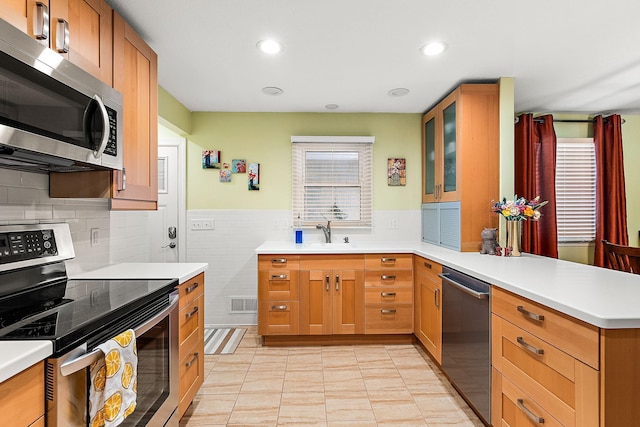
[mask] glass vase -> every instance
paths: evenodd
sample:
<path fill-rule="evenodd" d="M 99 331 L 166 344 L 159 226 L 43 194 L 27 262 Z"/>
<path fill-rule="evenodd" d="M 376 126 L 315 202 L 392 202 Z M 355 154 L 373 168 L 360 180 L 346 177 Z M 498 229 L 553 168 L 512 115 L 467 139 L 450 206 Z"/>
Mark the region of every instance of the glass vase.
<path fill-rule="evenodd" d="M 514 221 L 506 220 L 506 232 L 507 236 L 506 241 L 506 247 L 510 249 L 510 256 L 518 257 L 521 256 L 521 221 Z"/>

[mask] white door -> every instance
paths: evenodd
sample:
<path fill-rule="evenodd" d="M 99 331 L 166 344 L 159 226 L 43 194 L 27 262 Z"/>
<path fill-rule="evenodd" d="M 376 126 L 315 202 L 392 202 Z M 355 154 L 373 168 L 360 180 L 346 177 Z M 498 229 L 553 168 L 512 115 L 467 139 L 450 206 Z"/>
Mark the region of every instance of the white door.
<path fill-rule="evenodd" d="M 179 186 L 179 150 L 177 145 L 170 146 L 158 146 L 158 209 L 150 213 L 149 223 L 150 229 L 150 252 L 151 262 L 180 262 L 180 241 L 184 241 L 180 236 L 184 231 L 179 225 L 179 199 L 180 195 Z"/>

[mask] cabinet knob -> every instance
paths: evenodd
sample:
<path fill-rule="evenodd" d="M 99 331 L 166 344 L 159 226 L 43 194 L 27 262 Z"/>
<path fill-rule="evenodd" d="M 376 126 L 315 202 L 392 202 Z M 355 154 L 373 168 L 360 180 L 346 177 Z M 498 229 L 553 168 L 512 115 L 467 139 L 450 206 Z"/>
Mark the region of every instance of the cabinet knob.
<path fill-rule="evenodd" d="M 45 4 L 41 2 L 36 2 L 34 6 L 34 35 L 36 39 L 41 40 L 47 40 L 49 37 L 49 7 Z"/>
<path fill-rule="evenodd" d="M 281 274 L 279 275 L 272 275 L 271 278 L 272 280 L 276 280 L 280 279 L 281 280 L 285 280 L 287 279 L 287 275 L 285 274 Z"/>
<path fill-rule="evenodd" d="M 278 306 L 274 305 L 270 308 L 273 310 L 280 311 L 284 311 L 288 309 L 287 305 L 280 305 Z"/>
<path fill-rule="evenodd" d="M 277 259 L 273 259 L 271 260 L 272 264 L 285 264 L 287 263 L 287 259 L 285 258 L 281 258 Z"/>
<path fill-rule="evenodd" d="M 381 297 L 394 297 L 396 296 L 396 292 L 381 292 Z"/>
<path fill-rule="evenodd" d="M 536 314 L 527 310 L 522 306 L 517 306 L 517 311 L 521 313 L 527 317 L 540 322 L 544 320 L 544 315 L 542 315 Z"/>
<path fill-rule="evenodd" d="M 394 263 L 396 262 L 396 258 L 388 258 L 384 257 L 386 258 L 381 258 L 381 262 L 384 263 Z"/>
<path fill-rule="evenodd" d="M 382 309 L 379 311 L 383 314 L 394 314 L 396 313 L 396 309 Z"/>
<path fill-rule="evenodd" d="M 381 275 L 381 280 L 395 280 L 396 278 L 396 276 L 394 275 Z"/>
<path fill-rule="evenodd" d="M 198 282 L 194 282 L 194 284 L 193 285 L 186 288 L 186 293 L 190 293 L 194 291 L 194 290 L 198 288 L 199 284 Z"/>

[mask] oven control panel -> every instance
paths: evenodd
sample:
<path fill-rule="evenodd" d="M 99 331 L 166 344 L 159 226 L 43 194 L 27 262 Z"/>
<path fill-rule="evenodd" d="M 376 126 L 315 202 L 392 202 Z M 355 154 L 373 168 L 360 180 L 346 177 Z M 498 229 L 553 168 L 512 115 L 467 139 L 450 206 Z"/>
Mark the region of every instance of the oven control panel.
<path fill-rule="evenodd" d="M 0 264 L 33 259 L 56 255 L 58 254 L 53 230 L 49 229 L 36 230 L 17 232 L 0 233 Z"/>

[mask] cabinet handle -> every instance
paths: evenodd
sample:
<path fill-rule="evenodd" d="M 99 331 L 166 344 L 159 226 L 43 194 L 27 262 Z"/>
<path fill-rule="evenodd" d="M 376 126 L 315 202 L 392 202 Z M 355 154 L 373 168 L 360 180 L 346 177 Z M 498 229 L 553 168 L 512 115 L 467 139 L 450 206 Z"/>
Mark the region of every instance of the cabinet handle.
<path fill-rule="evenodd" d="M 278 306 L 274 305 L 271 308 L 272 310 L 283 311 L 287 310 L 287 305 L 282 305 Z"/>
<path fill-rule="evenodd" d="M 185 363 L 185 366 L 188 368 L 192 366 L 199 357 L 199 353 L 197 352 L 193 352 L 194 356 L 193 357 L 189 362 Z"/>
<path fill-rule="evenodd" d="M 424 262 L 424 266 L 429 269 L 432 269 L 432 265 L 430 263 Z"/>
<path fill-rule="evenodd" d="M 381 258 L 381 262 L 384 263 L 394 263 L 396 262 L 396 258 Z"/>
<path fill-rule="evenodd" d="M 287 259 L 285 258 L 281 258 L 277 259 L 273 259 L 271 260 L 272 264 L 285 264 L 287 263 Z"/>
<path fill-rule="evenodd" d="M 199 283 L 197 282 L 193 282 L 195 283 L 191 286 L 186 288 L 186 292 L 187 294 L 193 292 L 197 287 L 198 289 Z"/>
<path fill-rule="evenodd" d="M 532 412 L 524 405 L 524 401 L 520 398 L 521 399 L 517 399 L 517 403 L 518 407 L 522 410 L 529 419 L 535 423 L 539 424 L 543 424 L 544 422 L 544 418 L 542 417 L 537 416 Z"/>
<path fill-rule="evenodd" d="M 117 176 L 119 177 L 119 181 L 120 185 L 117 191 L 124 191 L 126 188 L 126 172 L 124 166 L 122 170 L 123 171 L 117 171 Z"/>
<path fill-rule="evenodd" d="M 336 275 L 336 285 L 335 287 L 336 291 L 339 291 L 340 287 L 340 276 L 338 275 Z"/>
<path fill-rule="evenodd" d="M 396 278 L 396 276 L 394 275 L 381 275 L 381 280 L 395 280 Z"/>
<path fill-rule="evenodd" d="M 330 276 L 328 275 L 326 275 L 325 280 L 325 284 L 326 284 L 325 288 L 327 292 L 330 290 Z"/>
<path fill-rule="evenodd" d="M 287 275 L 286 274 L 283 274 L 279 275 L 273 275 L 272 274 L 271 279 L 274 280 L 280 279 L 283 280 L 287 279 Z"/>
<path fill-rule="evenodd" d="M 69 26 L 67 21 L 59 18 L 56 27 L 56 51 L 59 53 L 69 53 L 69 44 L 70 40 L 69 31 Z"/>
<path fill-rule="evenodd" d="M 383 314 L 394 314 L 396 313 L 396 309 L 382 309 L 379 311 Z"/>
<path fill-rule="evenodd" d="M 440 289 L 436 289 L 434 293 L 434 302 L 435 306 L 439 308 L 440 306 Z"/>
<path fill-rule="evenodd" d="M 396 296 L 396 292 L 381 292 L 381 297 L 394 297 Z"/>
<path fill-rule="evenodd" d="M 544 315 L 541 315 L 533 313 L 527 310 L 522 306 L 517 306 L 517 310 L 524 315 L 534 320 L 539 321 L 543 321 L 544 319 Z"/>
<path fill-rule="evenodd" d="M 186 314 L 186 318 L 189 319 L 196 315 L 197 312 L 198 314 L 199 308 L 197 305 L 192 311 Z"/>
<path fill-rule="evenodd" d="M 34 7 L 35 9 L 33 27 L 34 25 L 34 35 L 36 39 L 40 40 L 44 40 L 48 39 L 49 35 L 49 7 L 45 4 L 41 2 L 36 2 Z"/>
<path fill-rule="evenodd" d="M 529 344 L 524 341 L 523 337 L 517 337 L 517 342 L 527 350 L 534 354 L 539 355 L 545 354 L 543 349 L 539 349 Z"/>

